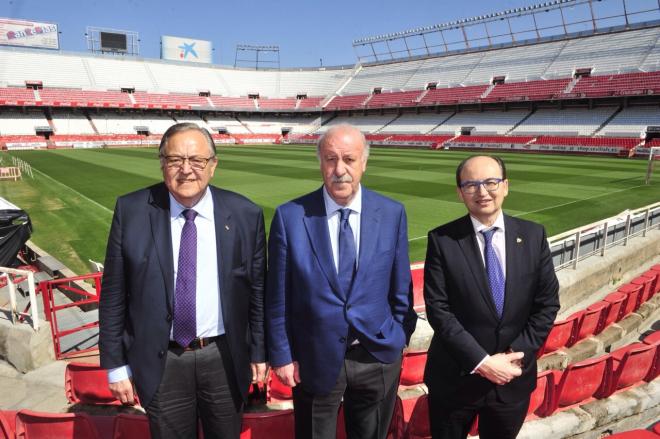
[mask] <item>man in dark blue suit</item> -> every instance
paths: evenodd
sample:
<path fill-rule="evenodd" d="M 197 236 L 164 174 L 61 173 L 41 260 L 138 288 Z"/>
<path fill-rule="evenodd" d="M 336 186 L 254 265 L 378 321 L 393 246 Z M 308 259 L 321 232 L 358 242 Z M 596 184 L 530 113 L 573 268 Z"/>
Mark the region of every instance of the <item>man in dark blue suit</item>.
<path fill-rule="evenodd" d="M 369 150 L 364 137 L 355 127 L 339 125 L 329 129 L 319 140 L 317 151 L 324 184 L 320 189 L 278 207 L 272 222 L 269 240 L 270 261 L 266 297 L 266 328 L 270 362 L 275 373 L 283 383 L 293 387 L 297 438 L 335 438 L 338 409 L 343 396 L 346 430 L 349 438 L 385 438 L 396 398 L 402 351 L 415 327 L 416 315 L 412 309 L 412 295 L 405 210 L 401 204 L 368 190 L 359 184 L 366 167 Z"/>
<path fill-rule="evenodd" d="M 152 436 L 158 438 L 197 438 L 198 416 L 201 420 L 205 438 L 239 438 L 242 408 L 251 382 L 263 378 L 266 369 L 263 312 L 265 270 L 266 266 L 264 221 L 261 209 L 241 195 L 208 185 L 217 165 L 215 145 L 208 131 L 190 122 L 170 127 L 162 137 L 159 153 L 164 182 L 121 197 L 117 201 L 108 242 L 100 306 L 100 363 L 109 371 L 110 391 L 124 404 L 134 403 L 134 386 L 149 417 Z"/>

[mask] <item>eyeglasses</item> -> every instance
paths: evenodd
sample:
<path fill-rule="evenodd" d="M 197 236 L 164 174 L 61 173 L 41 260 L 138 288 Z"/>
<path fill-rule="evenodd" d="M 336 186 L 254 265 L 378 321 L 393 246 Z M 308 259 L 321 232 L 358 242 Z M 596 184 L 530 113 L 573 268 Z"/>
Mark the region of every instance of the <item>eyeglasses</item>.
<path fill-rule="evenodd" d="M 216 157 L 214 156 L 208 158 L 200 157 L 186 157 L 171 155 L 173 156 L 167 156 L 161 155 L 160 157 L 165 163 L 168 168 L 180 168 L 184 166 L 185 161 L 188 161 L 191 168 L 195 170 L 204 170 L 210 161 Z"/>
<path fill-rule="evenodd" d="M 484 180 L 473 180 L 462 182 L 459 186 L 462 192 L 468 194 L 473 194 L 479 191 L 481 185 L 485 190 L 489 192 L 493 192 L 497 190 L 500 184 L 504 180 L 501 178 L 489 178 Z"/>

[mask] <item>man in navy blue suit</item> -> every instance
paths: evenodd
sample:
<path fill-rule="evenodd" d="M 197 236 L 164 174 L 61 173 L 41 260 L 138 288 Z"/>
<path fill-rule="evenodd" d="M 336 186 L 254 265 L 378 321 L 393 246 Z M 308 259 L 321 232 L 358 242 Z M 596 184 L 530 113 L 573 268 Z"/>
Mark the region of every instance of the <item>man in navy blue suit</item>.
<path fill-rule="evenodd" d="M 296 438 L 335 438 L 338 409 L 343 396 L 346 430 L 349 438 L 385 438 L 396 398 L 402 351 L 415 328 L 416 316 L 412 308 L 412 289 L 409 263 L 406 213 L 401 204 L 362 187 L 359 181 L 366 168 L 369 149 L 362 132 L 349 125 L 338 125 L 329 129 L 318 142 L 317 152 L 324 185 L 317 190 L 278 207 L 273 218 L 269 240 L 269 264 L 266 300 L 266 329 L 270 363 L 279 379 L 293 388 L 296 429 Z"/>

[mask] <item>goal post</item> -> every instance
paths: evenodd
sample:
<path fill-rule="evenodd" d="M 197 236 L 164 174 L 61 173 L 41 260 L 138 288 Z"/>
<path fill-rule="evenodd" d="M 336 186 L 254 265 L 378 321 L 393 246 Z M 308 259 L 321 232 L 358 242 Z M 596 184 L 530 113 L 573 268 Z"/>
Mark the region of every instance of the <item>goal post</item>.
<path fill-rule="evenodd" d="M 645 180 L 645 184 L 648 185 L 650 184 L 653 173 L 655 161 L 660 160 L 660 146 L 656 146 L 658 147 L 653 147 L 649 148 L 648 162 Z"/>

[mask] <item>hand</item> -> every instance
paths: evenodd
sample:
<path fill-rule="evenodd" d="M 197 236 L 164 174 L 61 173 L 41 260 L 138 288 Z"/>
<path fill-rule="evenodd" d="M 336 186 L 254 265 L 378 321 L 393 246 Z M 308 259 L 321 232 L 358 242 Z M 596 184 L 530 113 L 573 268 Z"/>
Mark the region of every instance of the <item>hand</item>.
<path fill-rule="evenodd" d="M 521 368 L 522 369 L 523 364 L 522 359 L 513 360 L 511 363 Z M 506 352 L 508 354 L 515 352 L 512 350 L 514 349 L 509 348 Z"/>
<path fill-rule="evenodd" d="M 522 374 L 522 370 L 519 364 L 524 356 L 524 353 L 520 352 L 513 352 L 509 353 L 501 353 L 488 357 L 480 367 L 475 371 L 481 376 L 498 385 L 504 385 Z"/>
<path fill-rule="evenodd" d="M 252 383 L 260 382 L 264 382 L 266 378 L 267 363 L 263 362 L 264 363 L 251 363 L 252 377 Z"/>
<path fill-rule="evenodd" d="M 273 371 L 282 383 L 290 387 L 294 387 L 301 382 L 299 374 L 299 370 L 298 363 L 295 361 L 286 365 L 278 367 L 273 367 Z"/>
<path fill-rule="evenodd" d="M 133 384 L 131 379 L 125 379 L 108 385 L 113 396 L 123 404 L 126 405 L 134 405 L 136 404 Z"/>

